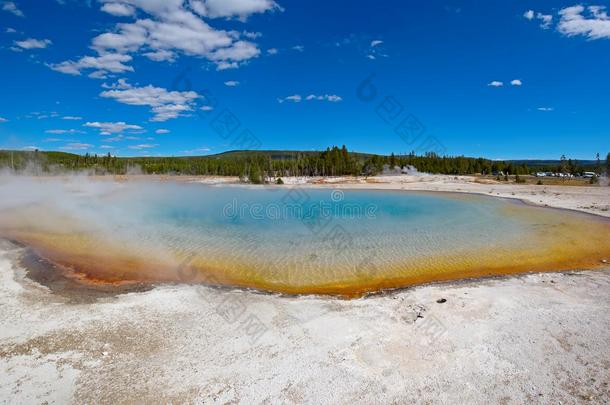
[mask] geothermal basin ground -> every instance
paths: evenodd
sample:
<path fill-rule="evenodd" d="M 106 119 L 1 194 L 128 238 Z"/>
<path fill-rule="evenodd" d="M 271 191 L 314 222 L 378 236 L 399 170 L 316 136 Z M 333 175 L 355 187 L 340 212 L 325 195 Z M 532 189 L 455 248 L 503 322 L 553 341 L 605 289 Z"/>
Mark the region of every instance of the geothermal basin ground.
<path fill-rule="evenodd" d="M 348 403 L 589 403 L 610 402 L 610 270 L 553 272 L 440 283 L 384 292 L 350 300 L 321 296 L 288 296 L 236 289 L 212 288 L 201 285 L 155 285 L 138 291 L 101 294 L 53 289 L 32 279 L 23 265 L 27 248 L 5 241 L 0 242 L 0 401 L 6 403 Z M 575 205 L 602 207 L 610 201 L 601 187 L 591 192 L 574 188 L 564 191 L 559 187 L 546 202 L 565 201 Z M 454 188 L 490 187 L 455 181 Z M 452 179 L 444 179 L 433 187 L 451 188 Z M 520 190 L 491 185 L 505 195 Z M 533 188 L 522 193 L 542 193 Z"/>

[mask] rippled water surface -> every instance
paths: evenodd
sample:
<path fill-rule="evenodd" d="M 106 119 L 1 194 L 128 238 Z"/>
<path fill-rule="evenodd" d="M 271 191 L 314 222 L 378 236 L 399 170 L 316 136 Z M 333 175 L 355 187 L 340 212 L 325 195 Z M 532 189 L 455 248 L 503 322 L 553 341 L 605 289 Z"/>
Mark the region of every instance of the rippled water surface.
<path fill-rule="evenodd" d="M 291 293 L 325 293 L 355 295 L 382 288 L 397 287 L 429 281 L 530 271 L 594 268 L 610 253 L 610 226 L 608 221 L 577 213 L 528 206 L 519 202 L 473 195 L 377 191 L 344 191 L 283 186 L 265 187 L 211 186 L 165 182 L 127 183 L 47 180 L 34 182 L 8 181 L 0 184 L 3 195 L 10 195 L 0 207 L 0 235 L 26 243 L 42 256 L 63 266 L 69 273 L 85 282 L 196 282 L 252 287 Z"/>

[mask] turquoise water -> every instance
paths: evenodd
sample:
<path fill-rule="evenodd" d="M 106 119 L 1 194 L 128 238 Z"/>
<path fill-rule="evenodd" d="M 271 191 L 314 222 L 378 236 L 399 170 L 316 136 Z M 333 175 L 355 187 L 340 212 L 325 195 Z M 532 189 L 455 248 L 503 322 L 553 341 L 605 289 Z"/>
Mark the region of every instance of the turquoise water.
<path fill-rule="evenodd" d="M 0 231 L 35 247 L 46 256 L 63 265 L 102 280 L 123 277 L 129 280 L 190 282 L 216 280 L 220 283 L 292 292 L 325 292 L 358 291 L 448 278 L 587 266 L 610 252 L 610 229 L 608 222 L 569 212 L 531 207 L 517 201 L 462 194 L 318 189 L 284 186 L 255 187 L 241 186 L 208 186 L 197 184 L 162 182 L 132 182 L 125 184 L 111 183 L 47 184 L 31 190 L 28 198 L 9 208 L 0 206 Z M 176 271 L 186 262 L 196 269 L 187 281 Z"/>
<path fill-rule="evenodd" d="M 249 263 L 268 276 L 290 272 L 297 278 L 323 270 L 327 272 L 361 271 L 367 267 L 376 271 L 387 270 L 406 260 L 436 258 L 506 244 L 518 244 L 523 234 L 524 222 L 521 218 L 502 214 L 503 208 L 514 203 L 491 198 L 435 194 L 367 191 L 340 191 L 298 188 L 209 187 L 197 185 L 164 184 L 147 190 L 127 191 L 113 199 L 111 207 L 98 207 L 110 224 L 121 224 L 114 232 L 128 244 L 138 240 L 138 247 L 175 251 L 185 255 L 194 253 L 216 262 Z"/>
<path fill-rule="evenodd" d="M 128 212 L 132 225 L 127 239 L 148 240 L 178 249 L 188 246 L 195 249 L 210 251 L 229 249 L 236 255 L 247 256 L 259 249 L 279 260 L 312 251 L 319 257 L 327 254 L 326 260 L 337 260 L 336 250 L 341 248 L 348 257 L 365 256 L 376 248 L 397 255 L 411 256 L 438 253 L 439 247 L 447 250 L 460 249 L 467 242 L 469 248 L 476 246 L 488 246 L 518 238 L 524 222 L 518 218 L 502 217 L 501 210 L 510 202 L 487 198 L 460 197 L 435 194 L 365 191 L 339 191 L 301 188 L 297 189 L 228 187 L 209 187 L 182 185 L 165 185 L 163 194 L 143 195 L 127 194 L 114 200 L 112 210 L 103 214 L 109 221 L 127 227 L 123 220 Z M 116 210 L 118 205 L 128 211 Z"/>

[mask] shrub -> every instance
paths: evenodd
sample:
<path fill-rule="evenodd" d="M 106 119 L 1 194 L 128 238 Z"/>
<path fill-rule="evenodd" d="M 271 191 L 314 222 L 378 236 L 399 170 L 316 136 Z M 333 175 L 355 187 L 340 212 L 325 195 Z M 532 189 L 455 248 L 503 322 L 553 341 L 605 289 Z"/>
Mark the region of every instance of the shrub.
<path fill-rule="evenodd" d="M 263 175 L 260 170 L 257 166 L 253 166 L 251 170 L 249 175 L 249 179 L 251 183 L 256 184 L 261 184 L 265 181 Z"/>
<path fill-rule="evenodd" d="M 526 180 L 522 178 L 517 174 L 516 174 L 515 178 L 515 182 L 518 183 L 526 183 Z"/>
<path fill-rule="evenodd" d="M 279 185 L 283 185 L 284 183 L 282 179 L 280 178 L 279 177 L 276 181 L 276 184 Z"/>

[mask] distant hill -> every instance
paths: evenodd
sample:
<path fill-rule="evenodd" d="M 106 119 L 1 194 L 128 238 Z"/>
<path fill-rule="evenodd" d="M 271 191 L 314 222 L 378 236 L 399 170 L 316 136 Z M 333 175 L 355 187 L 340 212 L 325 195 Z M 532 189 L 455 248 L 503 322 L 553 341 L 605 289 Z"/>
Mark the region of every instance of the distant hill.
<path fill-rule="evenodd" d="M 524 164 L 531 168 L 540 167 L 550 167 L 554 166 L 556 167 L 560 165 L 561 161 L 559 160 L 508 160 L 507 162 L 513 163 L 515 165 L 522 165 Z M 571 160 L 576 164 L 582 166 L 586 166 L 588 167 L 597 165 L 597 160 Z M 605 160 L 601 160 L 601 165 L 605 164 Z"/>
<path fill-rule="evenodd" d="M 109 155 L 80 155 L 71 153 L 50 151 L 20 151 L 0 150 L 0 168 L 38 173 L 51 173 L 86 170 L 101 174 L 105 173 L 122 174 L 127 173 L 162 174 L 215 175 L 238 176 L 250 179 L 264 179 L 269 177 L 302 176 L 374 175 L 383 171 L 385 167 L 404 166 L 413 166 L 422 172 L 457 175 L 464 174 L 489 173 L 529 174 L 539 171 L 560 171 L 561 162 L 557 160 L 523 160 L 493 161 L 488 159 L 459 156 L 454 157 L 440 156 L 430 153 L 420 156 L 415 154 L 395 156 L 389 156 L 354 152 L 350 152 L 345 148 L 332 147 L 324 151 L 256 150 L 238 150 L 203 156 L 159 157 L 117 157 Z M 594 171 L 598 169 L 598 163 L 593 160 L 571 160 L 566 162 L 565 170 L 575 174 L 584 171 Z M 600 172 L 606 165 L 605 160 L 599 163 Z"/>
<path fill-rule="evenodd" d="M 301 156 L 318 156 L 324 151 L 302 151 L 280 150 L 235 150 L 233 151 L 228 151 L 216 154 L 200 156 L 197 156 L 201 158 L 216 158 L 218 159 L 227 158 L 231 159 L 235 158 L 254 157 L 259 156 L 271 158 L 273 160 L 286 160 L 295 159 Z M 354 152 L 349 152 L 351 156 L 365 160 L 377 155 L 373 154 Z"/>

